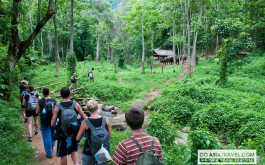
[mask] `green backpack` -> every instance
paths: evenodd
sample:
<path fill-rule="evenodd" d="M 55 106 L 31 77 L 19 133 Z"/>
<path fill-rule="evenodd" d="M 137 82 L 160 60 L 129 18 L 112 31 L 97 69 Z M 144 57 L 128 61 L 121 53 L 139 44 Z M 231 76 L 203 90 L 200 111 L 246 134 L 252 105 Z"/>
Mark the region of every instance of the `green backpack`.
<path fill-rule="evenodd" d="M 152 141 L 151 150 L 152 151 L 146 152 L 145 151 L 137 141 L 131 137 L 128 138 L 132 140 L 133 140 L 139 148 L 143 153 L 137 160 L 136 163 L 136 165 L 164 165 L 164 164 L 154 152 L 153 154 L 154 141 L 154 137 L 152 137 Z"/>

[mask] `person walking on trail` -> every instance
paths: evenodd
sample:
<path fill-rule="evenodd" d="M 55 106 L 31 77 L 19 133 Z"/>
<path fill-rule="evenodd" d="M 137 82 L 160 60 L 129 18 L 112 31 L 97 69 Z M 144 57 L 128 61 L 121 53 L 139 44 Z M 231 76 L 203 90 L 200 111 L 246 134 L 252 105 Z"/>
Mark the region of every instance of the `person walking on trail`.
<path fill-rule="evenodd" d="M 101 149 L 102 143 L 109 153 L 110 147 L 110 143 L 109 141 L 112 137 L 111 128 L 110 123 L 108 119 L 99 115 L 98 115 L 97 111 L 98 109 L 98 105 L 96 101 L 95 100 L 91 100 L 87 102 L 87 109 L 90 113 L 90 117 L 85 119 L 82 123 L 79 131 L 75 140 L 80 141 L 82 138 L 85 131 L 86 139 L 84 147 L 82 154 L 82 165 L 92 165 L 99 164 L 95 158 L 95 152 L 99 151 Z M 93 135 L 93 131 L 101 131 L 102 130 L 101 135 L 100 133 L 99 137 L 104 137 L 100 140 L 103 140 L 100 143 L 97 137 L 96 139 Z M 100 165 L 103 165 L 107 163 L 105 163 L 100 163 Z"/>
<path fill-rule="evenodd" d="M 31 86 L 29 88 L 29 93 L 26 94 L 23 100 L 23 106 L 27 107 L 26 108 L 26 113 L 28 128 L 29 136 L 28 141 L 31 142 L 32 140 L 32 116 L 34 116 L 35 126 L 36 130 L 35 131 L 35 135 L 38 135 L 38 115 L 35 111 L 37 107 L 38 100 L 42 98 L 37 94 L 34 93 L 34 88 L 35 87 Z"/>
<path fill-rule="evenodd" d="M 144 121 L 144 111 L 142 110 L 138 107 L 132 107 L 127 110 L 125 117 L 127 123 L 131 130 L 131 136 L 127 139 L 124 140 L 119 143 L 113 156 L 112 162 L 117 165 L 124 165 L 129 164 L 134 165 L 140 163 L 140 161 L 144 164 L 153 164 L 151 163 L 158 164 L 162 164 L 163 159 L 162 155 L 162 151 L 160 143 L 158 139 L 147 134 L 143 132 L 142 125 Z M 149 158 L 153 159 L 154 162 L 150 163 L 150 160 L 145 159 L 146 155 Z"/>
<path fill-rule="evenodd" d="M 25 109 L 26 109 L 25 105 L 23 105 L 23 100 L 25 96 L 28 92 L 28 86 L 27 85 L 23 85 L 22 88 L 22 89 L 19 96 L 20 102 L 21 102 L 22 116 L 24 120 L 24 123 L 27 123 L 27 121 Z"/>
<path fill-rule="evenodd" d="M 88 75 L 90 79 L 90 84 L 92 80 L 93 84 L 94 82 L 94 78 L 93 74 L 94 68 L 92 68 L 90 72 L 89 71 Z"/>
<path fill-rule="evenodd" d="M 70 123 L 77 120 L 77 117 L 78 113 L 81 117 L 81 120 L 85 119 L 86 117 L 80 106 L 77 102 L 70 100 L 70 92 L 69 88 L 65 87 L 63 87 L 60 92 L 61 92 L 62 99 L 63 99 L 61 103 L 56 105 L 54 109 L 53 116 L 51 122 L 51 126 L 54 127 L 57 121 L 57 118 L 59 118 L 59 123 L 60 123 L 63 134 L 58 140 L 57 145 L 57 157 L 61 158 L 60 163 L 61 161 L 61 165 L 67 165 L 67 155 L 71 155 L 73 161 L 75 165 L 79 165 L 78 152 L 77 154 L 78 148 L 78 143 L 75 139 L 71 137 L 73 133 L 72 132 L 73 128 L 71 127 Z"/>
<path fill-rule="evenodd" d="M 51 127 L 51 121 L 53 114 L 53 110 L 56 104 L 56 100 L 50 97 L 49 96 L 50 92 L 48 88 L 44 88 L 42 92 L 44 98 L 40 99 L 38 102 L 36 110 L 36 114 L 42 114 L 40 115 L 41 123 L 41 129 L 44 146 L 45 151 L 46 153 L 46 157 L 51 158 L 52 158 L 53 148 L 54 145 L 55 147 L 55 141 L 52 136 L 54 133 L 55 135 L 55 128 L 53 127 Z"/>
<path fill-rule="evenodd" d="M 71 85 L 69 89 L 71 90 L 71 89 L 74 83 L 75 85 L 76 83 L 78 89 L 78 82 L 77 81 L 78 79 L 75 72 L 71 77 Z"/>

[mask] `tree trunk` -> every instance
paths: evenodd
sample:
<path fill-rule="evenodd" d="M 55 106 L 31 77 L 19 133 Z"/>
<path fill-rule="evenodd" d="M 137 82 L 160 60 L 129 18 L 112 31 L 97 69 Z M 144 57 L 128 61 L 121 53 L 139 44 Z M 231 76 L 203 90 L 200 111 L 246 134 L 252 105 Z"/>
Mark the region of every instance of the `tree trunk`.
<path fill-rule="evenodd" d="M 53 17 L 54 26 L 55 34 L 55 49 L 56 63 L 56 74 L 59 75 L 59 54 L 58 45 L 58 41 L 57 26 L 57 22 L 56 15 L 58 14 L 55 13 Z M 55 4 L 56 4 L 56 0 L 55 0 Z"/>
<path fill-rule="evenodd" d="M 208 41 L 207 41 L 205 49 L 206 49 L 205 52 L 205 58 L 207 61 L 208 57 Z M 205 13 L 206 13 L 206 35 L 208 32 L 208 18 L 207 9 Z"/>
<path fill-rule="evenodd" d="M 47 30 L 47 32 L 48 46 L 49 54 L 52 55 L 52 40 L 50 36 L 50 34 Z"/>
<path fill-rule="evenodd" d="M 145 0 L 143 0 L 143 4 L 142 15 L 142 71 L 144 74 L 145 70 L 144 66 L 145 54 L 145 47 L 144 43 L 145 45 L 144 38 L 144 8 Z"/>
<path fill-rule="evenodd" d="M 200 27 L 196 27 L 195 31 L 194 40 L 193 38 L 193 43 L 192 58 L 192 64 L 191 66 L 193 67 L 191 69 L 193 74 L 194 71 L 195 69 L 195 63 L 196 49 L 197 42 L 198 28 Z M 200 12 L 198 18 L 198 24 L 200 24 L 202 15 L 203 7 L 202 5 L 200 8 Z"/>
<path fill-rule="evenodd" d="M 154 50 L 154 40 L 155 32 L 153 30 L 152 36 L 151 49 Z"/>
<path fill-rule="evenodd" d="M 100 37 L 98 33 L 97 38 L 97 44 L 96 57 L 96 62 L 98 65 L 99 57 L 99 46 L 100 42 L 99 44 L 100 40 Z"/>
<path fill-rule="evenodd" d="M 108 42 L 107 45 L 108 43 L 107 48 L 107 63 L 109 61 L 110 53 L 110 42 L 108 38 Z"/>
<path fill-rule="evenodd" d="M 177 44 L 173 43 L 173 47 L 172 50 L 174 54 L 173 61 L 175 66 L 176 64 L 176 45 Z M 173 37 L 176 38 L 176 29 L 174 25 L 173 32 Z M 174 22 L 175 22 L 175 21 L 174 20 Z"/>
<path fill-rule="evenodd" d="M 41 44 L 41 55 L 43 59 L 44 51 L 44 46 L 43 42 L 42 31 L 41 32 L 41 38 L 40 36 Z"/>
<path fill-rule="evenodd" d="M 74 32 L 73 17 L 73 0 L 71 0 L 71 11 L 70 15 L 71 23 L 71 33 L 70 48 L 70 52 L 73 52 L 74 50 Z"/>
<path fill-rule="evenodd" d="M 4 84 L 9 86 L 9 90 L 5 90 L 9 92 L 3 93 L 3 95 L 4 99 L 9 100 L 11 92 L 12 92 L 12 72 L 15 67 L 22 56 L 28 48 L 32 43 L 35 38 L 42 28 L 53 15 L 53 0 L 49 0 L 49 4 L 47 12 L 44 18 L 38 22 L 36 27 L 27 39 L 21 42 L 19 38 L 18 27 L 21 5 L 21 0 L 13 0 L 13 5 L 14 7 L 12 8 L 13 14 L 11 20 L 11 35 L 9 44 L 8 53 L 6 57 L 6 67 L 8 70 L 8 78 L 5 79 Z"/>
<path fill-rule="evenodd" d="M 187 0 L 185 0 L 185 11 L 186 15 L 187 27 L 188 43 L 188 45 L 187 43 L 188 47 L 187 51 L 188 53 L 187 55 L 188 63 L 189 67 L 188 68 L 191 76 L 191 65 L 190 50 L 190 23 L 189 8 L 189 4 L 187 4 Z"/>
<path fill-rule="evenodd" d="M 255 54 L 256 52 L 256 48 L 257 42 L 256 38 L 257 40 L 257 34 L 256 36 L 257 32 L 257 28 L 255 25 L 254 34 L 254 44 L 255 42 L 254 50 L 253 50 Z M 255 17 L 256 19 L 255 24 L 257 24 L 258 20 L 258 11 L 257 9 L 255 13 Z"/>
<path fill-rule="evenodd" d="M 217 57 L 218 45 L 219 42 L 218 37 L 219 39 L 218 35 L 217 33 L 216 40 L 216 53 L 215 51 Z"/>
<path fill-rule="evenodd" d="M 29 18 L 30 23 L 31 33 L 33 33 L 33 28 L 31 15 L 32 3 L 33 0 L 30 0 L 30 5 Z M 32 45 L 33 43 L 33 53 L 35 56 L 35 41 L 34 39 Z"/>
<path fill-rule="evenodd" d="M 64 65 L 65 58 L 65 55 L 67 51 L 66 48 L 65 37 L 66 36 L 62 35 L 62 65 L 64 68 L 65 63 Z M 66 25 L 65 16 L 63 16 L 63 25 L 62 30 L 64 33 Z"/>

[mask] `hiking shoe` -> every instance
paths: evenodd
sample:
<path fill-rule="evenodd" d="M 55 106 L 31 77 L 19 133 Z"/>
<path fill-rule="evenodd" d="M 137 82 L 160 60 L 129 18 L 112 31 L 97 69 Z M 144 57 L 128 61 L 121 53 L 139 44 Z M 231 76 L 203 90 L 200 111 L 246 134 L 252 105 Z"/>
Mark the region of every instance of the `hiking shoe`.
<path fill-rule="evenodd" d="M 38 131 L 37 132 L 36 130 L 35 135 L 38 135 Z"/>
<path fill-rule="evenodd" d="M 27 118 L 25 118 L 24 121 L 24 123 L 27 123 Z"/>
<path fill-rule="evenodd" d="M 52 155 L 50 155 L 46 154 L 47 159 L 48 158 L 52 158 Z"/>
<path fill-rule="evenodd" d="M 32 141 L 32 137 L 29 137 L 28 140 L 30 143 Z"/>

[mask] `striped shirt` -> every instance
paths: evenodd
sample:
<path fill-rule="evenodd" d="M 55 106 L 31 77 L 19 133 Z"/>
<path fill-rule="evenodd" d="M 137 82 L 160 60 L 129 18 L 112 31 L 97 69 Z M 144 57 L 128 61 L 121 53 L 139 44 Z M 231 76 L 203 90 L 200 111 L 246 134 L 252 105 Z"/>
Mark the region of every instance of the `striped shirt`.
<path fill-rule="evenodd" d="M 135 165 L 137 160 L 140 156 L 142 153 L 142 152 L 138 147 L 135 142 L 134 142 L 130 139 L 126 139 L 122 141 L 118 144 L 118 145 L 112 159 L 113 163 L 117 165 Z M 145 151 L 145 152 L 149 152 L 151 150 L 152 140 L 152 136 L 151 136 L 147 134 L 139 134 L 141 135 L 130 136 L 134 139 L 140 144 Z M 153 151 L 159 157 L 162 162 L 163 160 L 162 153 L 162 149 L 159 141 L 157 138 L 153 138 L 155 139 Z"/>

